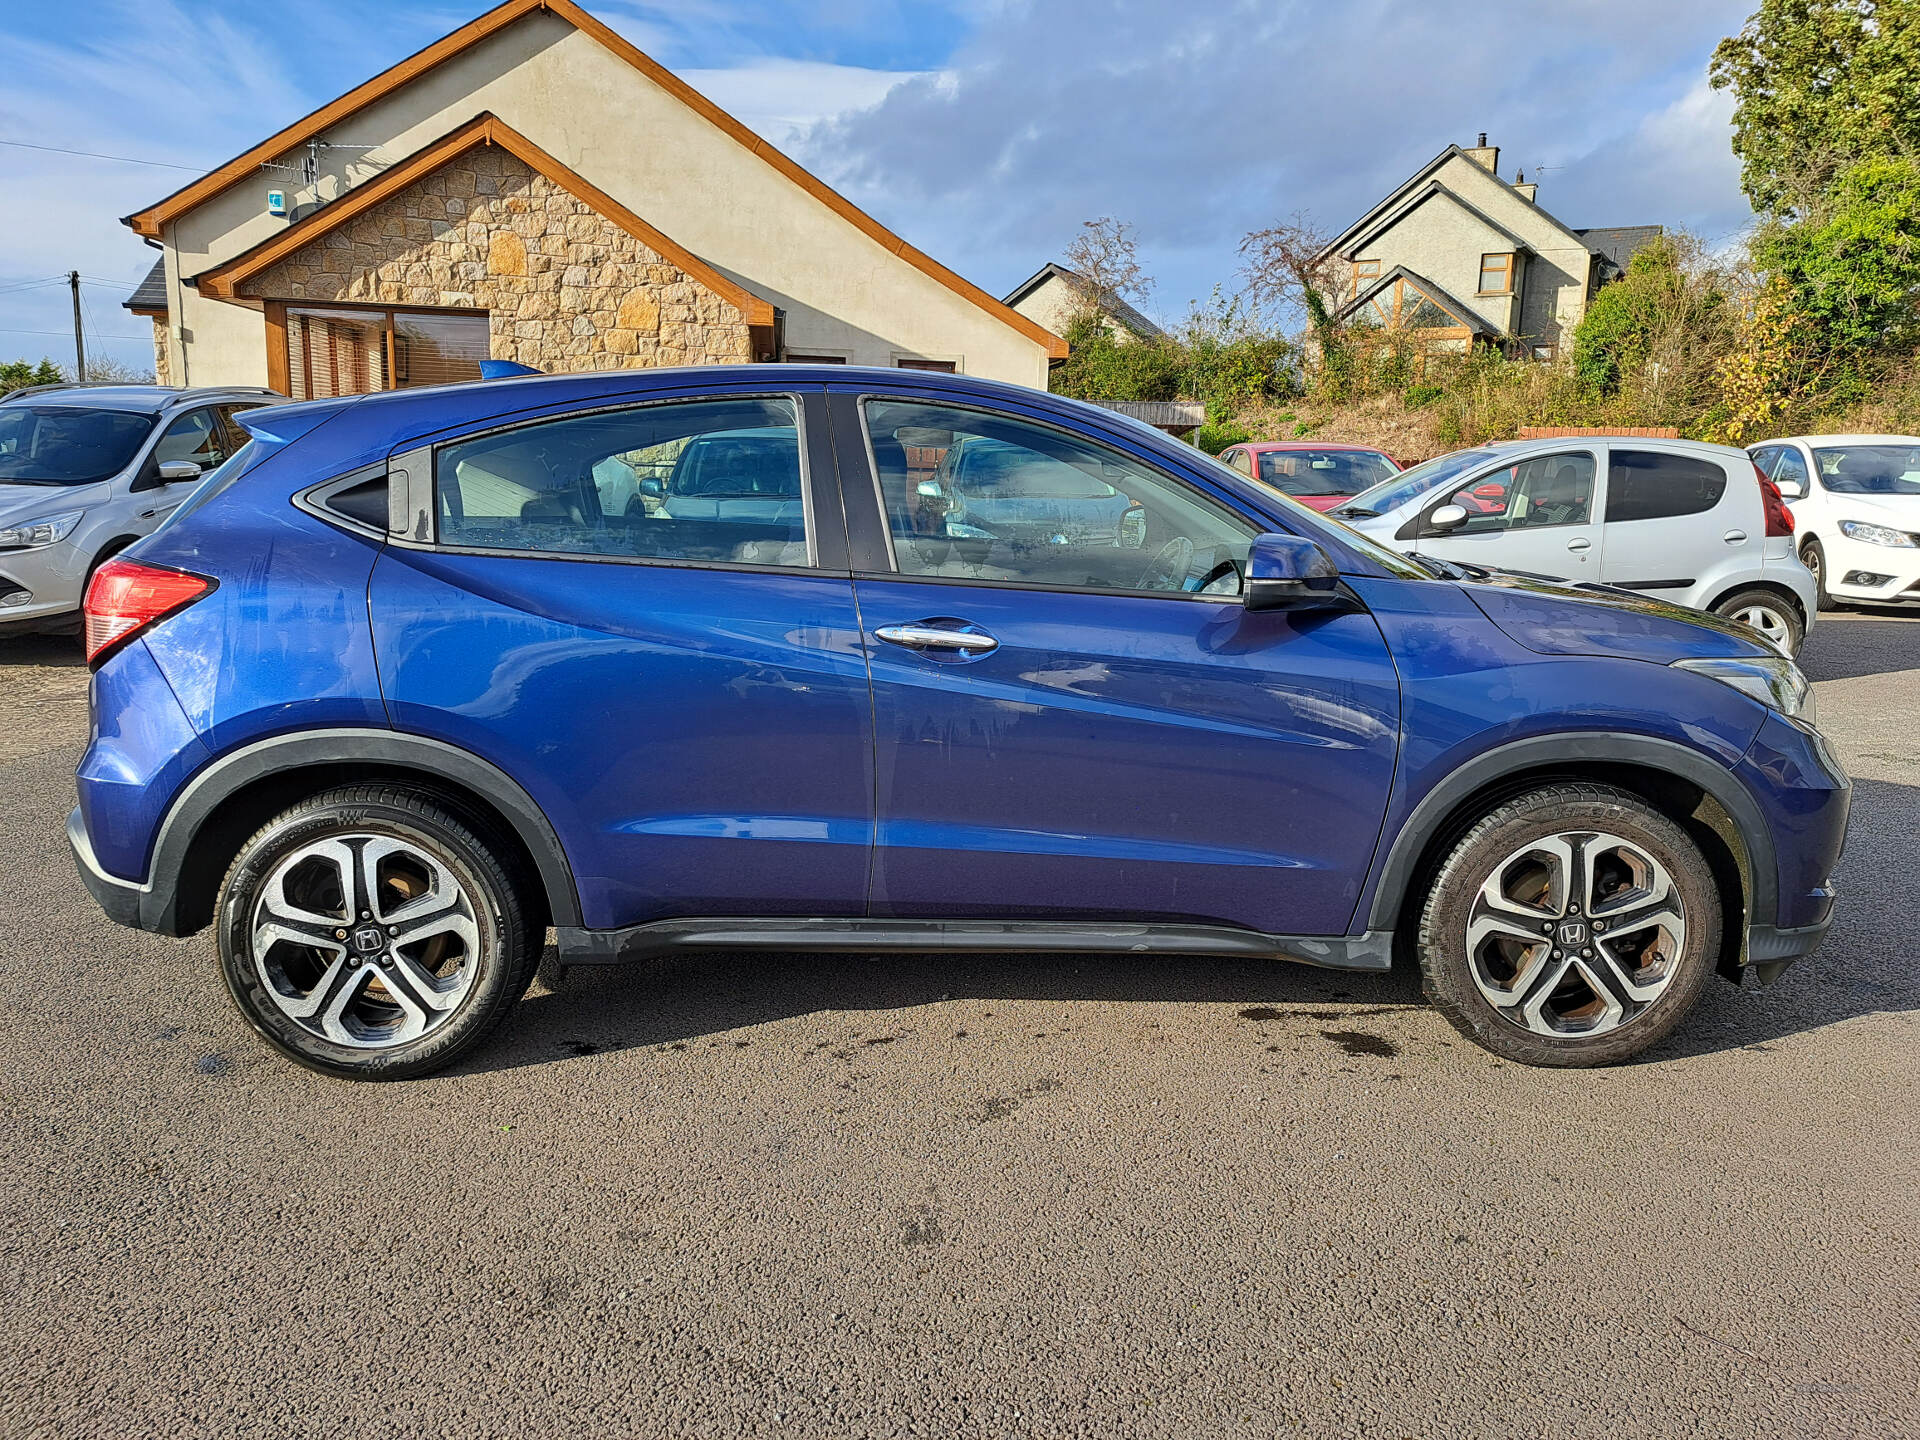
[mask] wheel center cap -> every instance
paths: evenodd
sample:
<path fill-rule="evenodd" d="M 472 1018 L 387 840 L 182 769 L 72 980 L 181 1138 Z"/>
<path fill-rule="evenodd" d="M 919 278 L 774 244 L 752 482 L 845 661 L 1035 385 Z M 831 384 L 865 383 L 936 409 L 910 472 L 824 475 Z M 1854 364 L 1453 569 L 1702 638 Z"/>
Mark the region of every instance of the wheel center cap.
<path fill-rule="evenodd" d="M 351 945 L 356 954 L 366 956 L 374 954 L 385 948 L 387 938 L 384 931 L 381 927 L 369 925 L 355 929 L 350 938 Z"/>
<path fill-rule="evenodd" d="M 1556 937 L 1563 948 L 1578 948 L 1587 944 L 1588 934 L 1588 926 L 1584 921 L 1570 920 L 1559 924 Z"/>

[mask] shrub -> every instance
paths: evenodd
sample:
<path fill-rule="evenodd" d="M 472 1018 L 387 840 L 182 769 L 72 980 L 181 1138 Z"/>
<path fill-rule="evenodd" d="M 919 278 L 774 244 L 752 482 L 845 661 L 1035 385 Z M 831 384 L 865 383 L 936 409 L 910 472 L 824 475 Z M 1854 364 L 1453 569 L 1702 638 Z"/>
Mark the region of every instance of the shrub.
<path fill-rule="evenodd" d="M 1194 444 L 1209 455 L 1217 455 L 1230 446 L 1246 442 L 1252 438 L 1248 431 L 1233 421 L 1209 421 L 1194 433 Z"/>

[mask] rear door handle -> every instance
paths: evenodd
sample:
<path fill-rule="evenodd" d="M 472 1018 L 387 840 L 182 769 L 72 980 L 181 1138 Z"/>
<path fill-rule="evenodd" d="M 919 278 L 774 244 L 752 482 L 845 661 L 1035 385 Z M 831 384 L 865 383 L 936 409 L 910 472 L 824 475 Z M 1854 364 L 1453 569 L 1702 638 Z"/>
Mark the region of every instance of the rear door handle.
<path fill-rule="evenodd" d="M 1567 550 L 1581 552 L 1591 548 L 1591 541 L 1580 536 L 1567 541 Z"/>
<path fill-rule="evenodd" d="M 1733 529 L 1726 532 L 1723 538 L 1727 544 L 1737 544 L 1745 542 L 1748 538 L 1746 531 Z"/>
<path fill-rule="evenodd" d="M 975 630 L 959 630 L 923 623 L 879 627 L 875 632 L 877 637 L 886 642 L 914 649 L 925 649 L 964 653 L 969 655 L 984 654 L 997 648 L 999 642 L 993 637 Z"/>

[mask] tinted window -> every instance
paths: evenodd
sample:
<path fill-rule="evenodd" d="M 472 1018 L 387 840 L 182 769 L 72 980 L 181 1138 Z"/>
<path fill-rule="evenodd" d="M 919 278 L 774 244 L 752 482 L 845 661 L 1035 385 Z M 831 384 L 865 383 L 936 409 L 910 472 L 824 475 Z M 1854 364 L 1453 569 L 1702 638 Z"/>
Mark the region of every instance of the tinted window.
<path fill-rule="evenodd" d="M 1686 455 L 1613 450 L 1610 459 L 1606 520 L 1611 523 L 1680 517 L 1713 510 L 1725 493 L 1728 478 L 1722 466 L 1713 461 Z"/>
<path fill-rule="evenodd" d="M 1803 488 L 1811 488 L 1806 462 L 1797 447 L 1785 447 L 1780 454 L 1778 465 L 1766 472 L 1776 481 L 1798 481 Z"/>
<path fill-rule="evenodd" d="M 479 548 L 806 567 L 810 563 L 799 432 L 794 404 L 785 398 L 744 398 L 691 402 L 598 413 L 522 427 L 439 448 L 434 466 L 441 542 Z"/>
<path fill-rule="evenodd" d="M 1469 534 L 1492 530 L 1521 529 L 1589 523 L 1596 467 L 1592 454 L 1577 452 L 1533 457 L 1501 470 L 1484 473 L 1451 492 L 1433 508 L 1452 503 L 1466 510 L 1467 522 L 1443 533 Z"/>
<path fill-rule="evenodd" d="M 1865 445 L 1816 449 L 1814 453 L 1822 485 L 1832 493 L 1920 495 L 1920 445 Z"/>
<path fill-rule="evenodd" d="M 39 407 L 16 402 L 0 409 L 0 483 L 63 485 L 87 484 L 109 479 L 127 467 L 152 429 L 154 417 L 137 413 L 64 406 Z"/>
<path fill-rule="evenodd" d="M 970 410 L 908 402 L 872 401 L 864 409 L 898 569 L 902 574 L 1034 583 L 1060 587 L 1238 595 L 1252 527 L 1194 489 L 1116 450 L 1048 427 Z"/>
<path fill-rule="evenodd" d="M 191 411 L 171 421 L 154 449 L 151 459 L 155 464 L 173 461 L 185 461 L 197 464 L 204 471 L 216 468 L 225 461 L 231 450 L 220 416 L 211 407 Z"/>
<path fill-rule="evenodd" d="M 1398 473 L 1382 457 L 1365 451 L 1284 451 L 1259 454 L 1259 479 L 1288 494 L 1296 496 L 1356 495 Z"/>
<path fill-rule="evenodd" d="M 326 507 L 353 521 L 377 530 L 388 530 L 390 521 L 388 476 L 382 475 L 333 493 L 326 501 Z"/>

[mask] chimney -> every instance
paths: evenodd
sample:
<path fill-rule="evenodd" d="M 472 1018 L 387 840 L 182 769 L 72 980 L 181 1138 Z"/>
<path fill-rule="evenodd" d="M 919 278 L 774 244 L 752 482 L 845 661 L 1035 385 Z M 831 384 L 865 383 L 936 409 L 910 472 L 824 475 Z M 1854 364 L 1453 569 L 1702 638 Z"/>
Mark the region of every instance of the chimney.
<path fill-rule="evenodd" d="M 1465 150 L 1466 156 L 1490 171 L 1497 174 L 1499 147 L 1489 147 L 1486 132 L 1479 132 L 1476 146 Z"/>
<path fill-rule="evenodd" d="M 1530 203 L 1535 203 L 1537 194 L 1537 183 L 1529 183 L 1525 181 L 1524 170 L 1516 172 L 1516 180 L 1513 187 L 1516 193 L 1523 199 Z"/>

